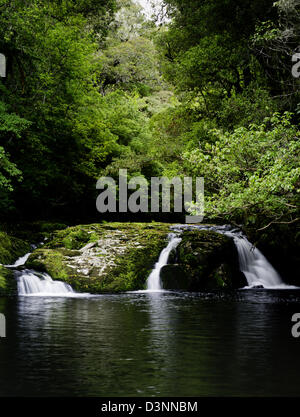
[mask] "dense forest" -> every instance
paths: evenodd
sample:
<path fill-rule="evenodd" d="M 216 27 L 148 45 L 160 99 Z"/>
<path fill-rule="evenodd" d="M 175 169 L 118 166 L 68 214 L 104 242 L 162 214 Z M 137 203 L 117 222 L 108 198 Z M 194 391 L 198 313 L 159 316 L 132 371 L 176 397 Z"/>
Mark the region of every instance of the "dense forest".
<path fill-rule="evenodd" d="M 203 176 L 205 180 L 206 219 L 218 222 L 230 222 L 264 228 L 271 224 L 296 224 L 298 217 L 300 167 L 299 162 L 299 141 L 300 101 L 299 78 L 292 75 L 293 57 L 300 45 L 300 5 L 298 1 L 242 0 L 164 0 L 151 21 L 145 17 L 140 6 L 132 0 L 0 0 L 0 52 L 7 57 L 7 75 L 0 79 L 0 208 L 2 219 L 52 219 L 70 217 L 84 221 L 97 216 L 95 205 L 97 179 L 105 174 L 116 178 L 120 169 L 127 169 L 129 177 L 142 176 L 148 181 L 154 176 Z"/>
<path fill-rule="evenodd" d="M 33 407 L 26 399 L 20 416 L 42 412 L 35 399 L 50 399 L 55 416 L 63 414 L 61 398 L 87 416 L 88 404 L 78 401 L 91 396 L 91 415 L 112 412 L 135 414 L 174 412 L 201 412 L 206 403 L 212 415 L 212 404 L 219 404 L 223 411 L 229 397 L 255 400 L 300 397 L 299 375 L 300 309 L 300 210 L 300 0 L 0 0 L 0 398 L 33 398 Z M 196 210 L 201 190 L 204 178 L 204 214 Z M 193 199 L 186 196 L 193 190 Z"/>

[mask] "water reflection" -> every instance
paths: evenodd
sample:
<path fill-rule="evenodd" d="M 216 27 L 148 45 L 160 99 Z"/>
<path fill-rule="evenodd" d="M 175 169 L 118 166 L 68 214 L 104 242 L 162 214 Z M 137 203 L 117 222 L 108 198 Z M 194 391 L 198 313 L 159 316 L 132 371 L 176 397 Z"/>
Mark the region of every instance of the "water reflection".
<path fill-rule="evenodd" d="M 299 395 L 298 378 L 300 363 L 298 358 L 299 342 L 291 337 L 291 316 L 299 310 L 299 292 L 276 291 L 240 291 L 229 293 L 192 294 L 173 292 L 127 294 L 86 298 L 67 298 L 21 297 L 17 299 L 0 299 L 0 312 L 5 314 L 7 319 L 7 338 L 0 342 L 0 395 L 111 396 L 162 396 Z"/>

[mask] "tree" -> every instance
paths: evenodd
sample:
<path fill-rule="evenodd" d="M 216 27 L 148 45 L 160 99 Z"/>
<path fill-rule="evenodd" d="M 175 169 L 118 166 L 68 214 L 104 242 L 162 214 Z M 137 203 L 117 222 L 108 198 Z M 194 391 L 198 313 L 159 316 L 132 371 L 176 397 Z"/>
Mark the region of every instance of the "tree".
<path fill-rule="evenodd" d="M 32 0 L 27 2 L 19 1 L 11 2 L 5 0 L 1 1 L 0 29 L 0 49 L 7 57 L 8 66 L 7 77 L 0 82 L 6 87 L 1 89 L 3 100 L 21 120 L 25 119 L 31 122 L 30 127 L 23 132 L 19 141 L 7 141 L 4 154 L 9 155 L 15 166 L 22 167 L 23 180 L 14 194 L 17 205 L 31 212 L 34 206 L 39 211 L 47 213 L 52 209 L 74 204 L 80 200 L 89 181 L 85 171 L 78 174 L 78 160 L 82 159 L 85 147 L 80 132 L 75 132 L 74 126 L 81 126 L 77 121 L 83 117 L 83 109 L 87 106 L 97 105 L 97 91 L 94 83 L 99 66 L 95 59 L 97 49 L 105 34 L 97 31 L 96 17 L 105 20 L 105 31 L 115 4 L 113 0 L 91 0 L 87 2 L 63 1 L 48 1 Z M 99 133 L 99 141 L 105 141 Z M 103 149 L 103 154 L 107 156 L 107 149 Z M 108 136 L 114 141 L 113 135 Z"/>
<path fill-rule="evenodd" d="M 11 193 L 13 190 L 16 183 L 22 179 L 22 173 L 15 164 L 11 161 L 9 153 L 5 149 L 10 142 L 15 146 L 16 146 L 15 142 L 20 140 L 22 134 L 31 124 L 27 121 L 19 117 L 14 113 L 8 112 L 7 107 L 1 100 L 0 103 L 0 138 L 2 146 L 0 146 L 0 197 L 1 195 L 0 204 L 0 211 L 6 211 L 10 209 L 12 204 Z"/>
<path fill-rule="evenodd" d="M 203 1 L 185 0 L 165 0 L 172 21 L 167 31 L 162 31 L 157 41 L 165 62 L 163 66 L 166 77 L 174 82 L 179 91 L 191 91 L 227 97 L 240 92 L 256 78 L 256 63 L 255 56 L 249 48 L 250 38 L 254 32 L 257 22 L 267 18 L 274 19 L 276 14 L 273 8 L 273 2 L 269 0 L 257 1 L 228 0 L 225 5 L 223 0 L 214 1 L 210 0 Z"/>
<path fill-rule="evenodd" d="M 230 221 L 239 221 L 246 225 L 261 222 L 279 222 L 294 223 L 298 218 L 300 174 L 299 161 L 300 144 L 299 140 L 300 134 L 298 129 L 290 123 L 290 114 L 286 114 L 282 117 L 276 112 L 272 118 L 267 118 L 264 124 L 238 128 L 232 133 L 223 132 L 219 130 L 210 131 L 215 138 L 214 143 L 206 143 L 203 149 L 196 149 L 185 153 L 184 157 L 186 161 L 188 172 L 198 176 L 204 176 L 206 180 L 206 215 L 210 218 L 220 218 Z"/>
<path fill-rule="evenodd" d="M 292 76 L 292 58 L 295 53 L 300 52 L 299 47 L 300 25 L 300 2 L 297 0 L 281 0 L 274 3 L 274 7 L 278 10 L 278 20 L 274 22 L 266 20 L 257 26 L 255 34 L 253 36 L 251 45 L 252 49 L 262 64 L 262 67 L 265 73 L 273 95 L 277 95 L 284 104 L 286 108 L 292 111 L 298 110 L 297 107 L 299 103 L 299 85 L 300 81 Z"/>
<path fill-rule="evenodd" d="M 103 94 L 118 88 L 127 91 L 136 91 L 143 96 L 149 95 L 155 90 L 159 90 L 164 84 L 159 73 L 158 58 L 157 52 L 152 40 L 153 24 L 146 20 L 139 5 L 129 0 L 119 0 L 119 8 L 115 20 L 110 26 L 110 30 L 106 42 L 106 48 L 99 52 L 99 60 L 102 66 L 101 74 L 99 76 L 100 89 Z"/>

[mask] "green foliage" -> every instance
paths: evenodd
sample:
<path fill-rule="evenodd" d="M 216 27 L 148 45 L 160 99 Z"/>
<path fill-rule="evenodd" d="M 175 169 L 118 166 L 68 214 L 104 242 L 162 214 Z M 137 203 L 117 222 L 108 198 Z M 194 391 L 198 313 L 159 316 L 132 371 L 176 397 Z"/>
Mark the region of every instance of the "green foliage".
<path fill-rule="evenodd" d="M 30 124 L 29 122 L 13 113 L 8 112 L 7 107 L 3 101 L 0 101 L 0 135 L 1 143 L 6 147 L 0 146 L 0 210 L 9 210 L 12 202 L 10 195 L 18 181 L 22 180 L 22 173 L 15 163 L 11 161 L 10 155 L 6 149 L 9 143 L 13 143 L 16 148 L 17 146 L 15 142 L 19 140 L 23 132 Z"/>
<path fill-rule="evenodd" d="M 291 74 L 292 64 L 291 65 L 292 57 L 298 50 L 299 46 L 300 24 L 299 3 L 297 0 L 281 0 L 274 3 L 274 9 L 278 14 L 278 18 L 274 21 L 267 20 L 258 23 L 255 31 L 251 39 L 251 47 L 261 63 L 261 68 L 264 73 L 274 95 L 279 95 L 281 100 L 285 107 L 294 112 L 296 111 L 300 99 L 299 90 L 299 79 L 294 78 Z"/>
<path fill-rule="evenodd" d="M 296 127 L 290 124 L 290 115 L 286 114 L 281 117 L 277 112 L 270 118 L 266 119 L 263 125 L 250 125 L 249 128 L 242 127 L 235 129 L 233 133 L 223 132 L 219 130 L 211 131 L 211 135 L 215 138 L 214 144 L 206 143 L 204 148 L 187 152 L 184 156 L 193 175 L 204 176 L 206 180 L 206 214 L 211 218 L 222 216 L 229 220 L 238 219 L 245 224 L 255 222 L 256 216 L 260 215 L 269 220 L 293 220 L 297 213 L 297 204 L 299 204 L 299 183 L 300 179 L 299 158 L 299 132 Z"/>
<path fill-rule="evenodd" d="M 210 96 L 215 97 L 229 96 L 239 92 L 252 81 L 256 80 L 258 75 L 255 69 L 255 55 L 248 49 L 249 38 L 254 31 L 258 19 L 274 18 L 275 13 L 272 8 L 272 1 L 245 1 L 228 0 L 225 6 L 223 0 L 199 2 L 188 0 L 166 0 L 165 2 L 170 8 L 170 15 L 174 18 L 167 31 L 162 31 L 157 40 L 163 62 L 163 70 L 166 75 L 176 86 L 180 91 L 204 91 Z"/>
<path fill-rule="evenodd" d="M 17 285 L 16 280 L 14 277 L 13 271 L 10 270 L 1 265 L 0 266 L 0 296 L 6 296 L 15 295 L 17 291 Z"/>
<path fill-rule="evenodd" d="M 2 0 L 0 20 L 0 52 L 7 56 L 7 77 L 0 80 L 0 214 L 49 217 L 95 216 L 95 182 L 102 175 L 118 176 L 119 169 L 128 169 L 129 177 L 143 175 L 148 181 L 153 176 L 205 176 L 208 216 L 255 223 L 258 219 L 294 221 L 296 217 L 298 170 L 297 166 L 299 105 L 298 81 L 291 76 L 291 53 L 299 34 L 298 7 L 294 1 L 274 3 L 270 0 L 205 0 L 164 0 L 170 21 L 160 26 L 146 20 L 137 4 L 130 0 L 47 1 L 35 0 L 13 2 Z M 81 244 L 81 236 L 66 237 L 65 246 L 72 250 Z M 280 116 L 286 111 L 293 111 L 292 117 Z"/>
<path fill-rule="evenodd" d="M 30 249 L 29 243 L 25 241 L 10 235 L 3 231 L 0 231 L 0 264 L 10 264 L 14 262 L 18 258 L 26 254 Z"/>
<path fill-rule="evenodd" d="M 274 112 L 280 110 L 283 106 L 278 102 L 272 98 L 267 90 L 260 87 L 255 84 L 251 84 L 246 88 L 245 88 L 241 94 L 235 95 L 229 98 L 224 98 L 221 103 L 219 111 L 217 113 L 217 121 L 219 126 L 225 129 L 231 130 L 236 127 L 243 126 L 247 127 L 251 124 L 259 124 L 263 123 L 266 117 L 271 117 Z"/>
<path fill-rule="evenodd" d="M 0 49 L 8 58 L 7 78 L 2 81 L 6 88 L 1 87 L 5 101 L 15 112 L 7 114 L 4 106 L 0 104 L 0 133 L 6 133 L 5 153 L 1 148 L 2 169 L 1 185 L 12 190 L 12 185 L 9 176 L 21 176 L 17 168 L 22 168 L 23 181 L 15 197 L 18 206 L 22 202 L 22 210 L 32 210 L 33 206 L 46 212 L 56 207 L 61 207 L 79 200 L 86 188 L 92 188 L 90 181 L 91 175 L 94 183 L 95 172 L 87 166 L 102 163 L 113 150 L 115 138 L 110 132 L 103 119 L 99 120 L 94 126 L 95 134 L 89 139 L 91 143 L 84 143 L 93 117 L 92 109 L 99 104 L 100 95 L 95 87 L 95 77 L 100 68 L 95 56 L 101 39 L 104 35 L 115 6 L 113 0 L 91 0 L 87 2 L 60 2 L 32 0 L 28 2 L 3 2 L 4 9 L 0 17 Z M 86 148 L 90 148 L 95 141 L 99 142 L 94 146 L 95 162 L 87 160 L 90 156 L 89 152 L 83 162 Z M 106 20 L 105 30 L 101 31 L 100 19 Z M 100 152 L 101 143 L 111 142 Z M 13 135 L 20 140 L 11 140 Z"/>
<path fill-rule="evenodd" d="M 156 51 L 152 42 L 146 38 L 138 37 L 112 46 L 105 50 L 101 60 L 103 67 L 101 72 L 102 88 L 105 92 L 107 87 L 114 88 L 122 88 L 129 91 L 135 89 L 144 95 L 148 95 L 159 84 L 160 78 L 158 71 L 158 64 L 156 56 Z"/>
<path fill-rule="evenodd" d="M 11 177 L 20 177 L 21 173 L 21 171 L 17 169 L 16 165 L 9 160 L 9 156 L 5 151 L 3 147 L 0 147 L 0 164 L 1 168 L 0 177 L 0 187 L 3 189 L 8 189 L 6 190 L 12 191 L 13 190 L 12 186 Z"/>

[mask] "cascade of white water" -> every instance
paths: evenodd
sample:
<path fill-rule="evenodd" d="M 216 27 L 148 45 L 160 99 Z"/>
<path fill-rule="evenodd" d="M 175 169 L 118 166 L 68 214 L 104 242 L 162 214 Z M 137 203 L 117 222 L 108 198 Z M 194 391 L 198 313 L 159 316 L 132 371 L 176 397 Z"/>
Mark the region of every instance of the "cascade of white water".
<path fill-rule="evenodd" d="M 7 267 L 11 268 L 21 266 L 25 264 L 31 253 L 30 251 L 29 253 L 28 253 L 21 257 L 16 260 L 14 264 L 8 265 L 4 265 Z"/>
<path fill-rule="evenodd" d="M 158 262 L 156 263 L 154 268 L 148 278 L 147 283 L 147 289 L 151 291 L 161 290 L 163 288 L 161 287 L 160 274 L 161 268 L 167 264 L 169 256 L 171 251 L 177 247 L 181 240 L 181 238 L 177 237 L 179 236 L 173 233 L 169 235 L 169 242 L 166 248 L 163 249 L 160 255 Z"/>
<path fill-rule="evenodd" d="M 229 226 L 212 226 L 192 225 L 194 226 L 186 225 L 179 225 L 172 228 L 177 231 L 188 230 L 207 230 L 214 231 L 232 238 L 236 246 L 238 253 L 240 270 L 245 276 L 249 287 L 280 288 L 292 288 L 289 286 L 285 285 L 280 276 L 263 254 L 251 244 L 242 232 Z"/>
<path fill-rule="evenodd" d="M 75 296 L 80 294 L 75 293 L 71 286 L 63 282 L 54 280 L 46 273 L 39 273 L 35 271 L 26 269 L 22 271 L 16 271 L 17 278 L 18 294 L 21 295 L 28 295 L 51 296 Z M 15 263 L 11 265 L 4 265 L 9 268 L 14 268 L 25 265 L 26 262 L 32 252 L 30 252 L 17 259 Z M 37 248 L 36 244 L 31 246 L 33 250 Z M 40 243 L 41 246 L 44 243 Z"/>
<path fill-rule="evenodd" d="M 290 288 L 283 283 L 279 274 L 268 261 L 262 253 L 250 243 L 240 230 L 236 230 L 226 226 L 179 225 L 171 228 L 177 233 L 171 233 L 168 237 L 169 241 L 167 246 L 163 249 L 155 266 L 147 280 L 147 291 L 158 291 L 162 289 L 161 285 L 160 274 L 162 267 L 167 265 L 171 251 L 177 247 L 182 240 L 178 235 L 184 230 L 209 230 L 214 231 L 232 238 L 236 246 L 238 253 L 240 269 L 245 276 L 249 287 L 280 288 Z M 32 270 L 26 269 L 20 272 L 17 272 L 18 290 L 19 295 L 36 295 L 59 296 L 77 296 L 71 286 L 61 281 L 55 281 L 47 274 L 41 274 Z M 29 253 L 18 259 L 13 265 L 6 265 L 9 267 L 17 267 L 25 264 L 30 254 Z"/>
<path fill-rule="evenodd" d="M 59 281 L 54 281 L 47 273 L 38 274 L 31 270 L 23 270 L 17 278 L 18 288 L 18 295 L 36 295 L 59 296 L 65 296 L 75 294 L 71 286 L 63 282 Z"/>
<path fill-rule="evenodd" d="M 262 286 L 265 288 L 270 288 L 283 285 L 284 284 L 279 274 L 268 261 L 262 253 L 250 243 L 246 237 L 242 235 L 233 235 L 234 242 L 237 248 L 239 259 L 240 270 L 245 276 L 247 280 L 248 286 L 253 287 L 258 286 Z"/>

